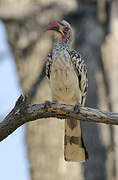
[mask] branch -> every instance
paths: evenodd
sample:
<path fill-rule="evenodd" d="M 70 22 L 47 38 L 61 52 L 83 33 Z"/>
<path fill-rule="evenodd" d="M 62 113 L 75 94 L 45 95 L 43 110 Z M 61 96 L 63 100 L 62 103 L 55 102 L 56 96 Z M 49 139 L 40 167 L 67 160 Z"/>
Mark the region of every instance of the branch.
<path fill-rule="evenodd" d="M 90 122 L 103 123 L 107 124 L 118 125 L 118 113 L 114 113 L 102 111 L 97 109 L 94 109 L 86 107 L 79 107 L 78 112 L 79 113 L 75 113 L 73 110 L 73 106 L 71 105 L 60 104 L 50 103 L 51 104 L 47 107 L 45 103 L 41 104 L 33 104 L 33 105 L 29 103 L 27 97 L 23 97 L 22 94 L 17 101 L 14 108 L 13 109 L 0 124 L 0 141 L 2 141 L 4 139 L 19 127 L 25 123 L 31 121 L 33 121 L 37 119 L 54 117 L 62 119 L 67 119 L 67 118 L 85 121 Z"/>

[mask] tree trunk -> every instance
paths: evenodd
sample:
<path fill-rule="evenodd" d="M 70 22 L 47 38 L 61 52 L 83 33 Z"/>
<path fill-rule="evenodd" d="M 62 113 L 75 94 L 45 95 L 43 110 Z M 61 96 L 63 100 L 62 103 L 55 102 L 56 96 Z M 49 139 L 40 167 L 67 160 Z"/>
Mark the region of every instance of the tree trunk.
<path fill-rule="evenodd" d="M 111 104 L 111 110 L 114 112 L 118 112 L 118 92 L 117 94 L 118 86 L 117 82 L 118 78 L 118 32 L 117 34 L 118 28 L 118 0 L 115 0 L 112 5 L 110 23 L 110 28 L 109 26 L 110 31 L 106 38 L 105 37 L 105 41 L 102 47 L 102 49 L 104 68 L 107 76 L 109 91 L 109 100 Z M 118 127 L 114 126 L 113 125 L 113 129 L 114 135 L 113 133 L 114 138 L 113 140 L 113 144 L 111 148 L 114 152 L 115 150 L 115 156 L 113 156 L 114 166 L 113 177 L 116 176 L 116 179 L 118 179 L 118 140 Z M 111 169 L 110 167 L 109 170 Z"/>
<path fill-rule="evenodd" d="M 107 20 L 101 16 L 99 17 L 99 11 L 100 7 L 96 1 L 88 0 L 79 1 L 71 0 L 66 1 L 62 0 L 57 2 L 56 0 L 50 1 L 33 0 L 27 1 L 19 1 L 14 0 L 14 3 L 10 3 L 10 0 L 0 0 L 0 16 L 4 23 L 5 23 L 8 34 L 8 39 L 14 55 L 21 84 L 24 93 L 30 95 L 32 102 L 39 103 L 43 102 L 46 100 L 50 99 L 50 91 L 44 71 L 42 71 L 44 60 L 51 48 L 51 39 L 49 34 L 43 34 L 43 27 L 51 21 L 54 20 L 64 19 L 68 21 L 73 25 L 73 29 L 75 36 L 75 42 L 73 43 L 73 47 L 80 50 L 81 53 L 85 58 L 88 67 L 89 87 L 87 100 L 87 104 L 92 107 L 96 107 L 99 103 L 103 108 L 107 107 L 106 101 L 101 101 L 106 98 L 107 93 L 105 90 L 106 87 L 105 80 L 100 49 L 107 31 L 107 21 L 110 21 L 106 11 L 106 7 L 109 6 L 109 2 L 104 1 L 105 5 L 105 9 L 103 5 L 101 11 L 105 13 Z M 94 123 L 82 123 L 85 142 L 89 152 L 90 160 L 83 165 L 83 171 L 79 163 L 65 162 L 63 153 L 64 139 L 64 121 L 58 121 L 52 118 L 50 121 L 46 120 L 41 122 L 41 121 L 32 122 L 27 125 L 27 134 L 26 134 L 31 171 L 32 180 L 48 180 L 46 179 L 53 180 L 57 179 L 66 180 L 64 179 L 73 180 L 83 179 L 88 180 L 96 180 L 101 179 L 106 180 L 109 174 L 107 170 L 107 165 L 111 163 L 111 169 L 113 170 L 112 158 L 109 160 L 106 148 L 112 145 L 112 135 L 113 133 L 109 126 L 97 125 Z M 113 175 L 111 175 L 111 179 L 113 179 Z M 104 87 L 100 84 L 105 84 Z M 102 93 L 102 99 L 100 98 Z M 111 150 L 111 151 L 113 155 L 113 150 Z M 100 20 L 98 20 L 98 16 Z M 104 142 L 103 136 L 105 140 Z"/>

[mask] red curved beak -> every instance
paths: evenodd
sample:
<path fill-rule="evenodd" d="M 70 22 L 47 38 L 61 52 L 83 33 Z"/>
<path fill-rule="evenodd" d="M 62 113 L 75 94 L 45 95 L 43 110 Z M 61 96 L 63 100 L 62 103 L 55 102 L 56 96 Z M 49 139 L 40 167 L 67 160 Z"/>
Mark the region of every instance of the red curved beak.
<path fill-rule="evenodd" d="M 59 32 L 60 25 L 59 27 L 58 21 L 56 21 L 49 23 L 44 29 L 44 31 L 53 30 Z"/>

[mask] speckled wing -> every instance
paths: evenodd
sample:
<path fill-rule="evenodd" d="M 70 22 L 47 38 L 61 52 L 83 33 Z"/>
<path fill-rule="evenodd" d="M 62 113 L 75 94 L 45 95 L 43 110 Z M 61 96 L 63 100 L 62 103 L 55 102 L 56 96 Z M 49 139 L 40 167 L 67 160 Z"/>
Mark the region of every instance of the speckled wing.
<path fill-rule="evenodd" d="M 82 96 L 81 99 L 81 103 L 84 107 L 87 91 L 88 85 L 87 70 L 86 65 L 83 58 L 81 57 L 80 53 L 74 50 L 69 52 L 71 53 L 70 54 L 73 65 L 77 74 L 79 83 L 79 87 L 81 91 Z"/>
<path fill-rule="evenodd" d="M 52 58 L 52 53 L 49 53 L 46 60 L 46 75 L 48 78 L 49 80 L 50 78 L 50 69 L 53 61 Z"/>

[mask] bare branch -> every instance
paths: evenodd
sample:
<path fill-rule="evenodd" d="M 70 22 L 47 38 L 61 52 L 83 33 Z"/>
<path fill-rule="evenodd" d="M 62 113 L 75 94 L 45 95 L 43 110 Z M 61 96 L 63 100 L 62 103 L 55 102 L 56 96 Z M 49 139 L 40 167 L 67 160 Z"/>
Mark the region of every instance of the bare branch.
<path fill-rule="evenodd" d="M 2 141 L 4 139 L 19 127 L 25 123 L 31 121 L 33 121 L 37 119 L 45 118 L 54 117 L 58 118 L 63 119 L 69 118 L 79 120 L 91 122 L 102 123 L 116 125 L 118 125 L 118 113 L 107 112 L 96 109 L 94 109 L 86 107 L 79 107 L 78 112 L 79 113 L 75 113 L 73 110 L 73 106 L 71 105 L 60 104 L 50 103 L 51 104 L 47 107 L 45 103 L 41 104 L 33 104 L 33 105 L 29 103 L 27 98 L 21 95 L 17 101 L 15 106 L 13 109 L 0 124 L 0 141 Z"/>

